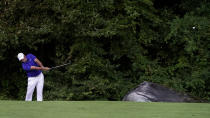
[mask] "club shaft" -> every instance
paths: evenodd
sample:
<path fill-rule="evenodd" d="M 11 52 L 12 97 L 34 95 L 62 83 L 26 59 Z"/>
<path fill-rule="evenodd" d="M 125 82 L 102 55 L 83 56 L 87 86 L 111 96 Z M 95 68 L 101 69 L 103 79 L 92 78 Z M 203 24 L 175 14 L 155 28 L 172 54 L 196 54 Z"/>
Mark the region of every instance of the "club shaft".
<path fill-rule="evenodd" d="M 70 64 L 72 62 L 61 65 L 53 67 L 50 68 L 53 69 L 54 69 L 62 67 Z"/>

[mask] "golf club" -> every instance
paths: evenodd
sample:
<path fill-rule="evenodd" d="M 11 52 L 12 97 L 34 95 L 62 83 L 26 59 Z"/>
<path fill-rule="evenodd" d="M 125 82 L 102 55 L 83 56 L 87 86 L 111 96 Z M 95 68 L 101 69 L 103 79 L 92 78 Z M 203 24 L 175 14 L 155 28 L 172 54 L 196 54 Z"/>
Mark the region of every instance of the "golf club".
<path fill-rule="evenodd" d="M 57 66 L 53 67 L 50 68 L 50 70 L 58 68 L 69 65 L 70 64 L 72 63 L 70 62 L 68 63 Z"/>

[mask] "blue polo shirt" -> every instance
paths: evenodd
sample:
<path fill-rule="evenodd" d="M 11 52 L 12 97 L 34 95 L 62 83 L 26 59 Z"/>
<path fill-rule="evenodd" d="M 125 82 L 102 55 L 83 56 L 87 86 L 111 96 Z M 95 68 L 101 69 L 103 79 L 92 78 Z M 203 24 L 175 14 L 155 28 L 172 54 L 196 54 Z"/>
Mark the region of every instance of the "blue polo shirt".
<path fill-rule="evenodd" d="M 34 77 L 39 75 L 42 71 L 40 70 L 31 70 L 31 66 L 35 66 L 39 67 L 39 65 L 34 61 L 36 58 L 37 57 L 32 54 L 28 54 L 26 55 L 27 61 L 22 63 L 22 67 L 26 72 L 28 77 Z"/>

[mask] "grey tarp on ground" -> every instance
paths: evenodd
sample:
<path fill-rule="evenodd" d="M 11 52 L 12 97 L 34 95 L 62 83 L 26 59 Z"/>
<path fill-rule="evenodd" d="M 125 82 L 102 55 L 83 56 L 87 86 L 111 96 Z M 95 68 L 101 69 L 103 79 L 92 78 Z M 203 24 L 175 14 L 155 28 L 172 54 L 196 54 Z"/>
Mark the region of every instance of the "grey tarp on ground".
<path fill-rule="evenodd" d="M 184 94 L 179 93 L 155 83 L 144 81 L 146 82 L 141 83 L 138 87 L 131 91 L 126 95 L 124 96 L 123 101 L 127 101 L 144 102 L 191 102 L 192 100 L 191 98 Z"/>

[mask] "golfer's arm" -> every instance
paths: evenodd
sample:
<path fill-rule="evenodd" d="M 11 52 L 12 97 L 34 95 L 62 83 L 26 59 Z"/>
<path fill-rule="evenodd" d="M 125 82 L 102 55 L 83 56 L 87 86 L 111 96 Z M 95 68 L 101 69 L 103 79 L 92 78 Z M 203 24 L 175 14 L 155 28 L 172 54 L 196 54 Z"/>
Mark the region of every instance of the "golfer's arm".
<path fill-rule="evenodd" d="M 41 67 L 44 67 L 42 63 L 41 63 L 36 57 L 34 61 Z"/>
<path fill-rule="evenodd" d="M 42 70 L 43 68 L 43 67 L 31 66 L 31 68 L 29 69 L 34 70 Z"/>

